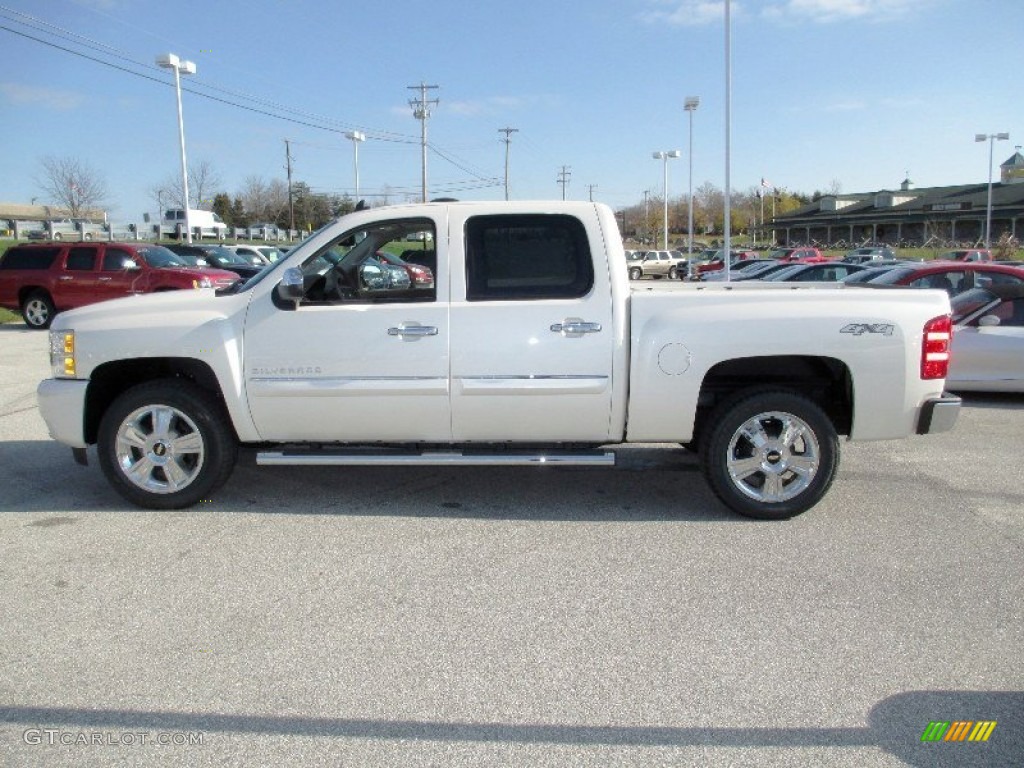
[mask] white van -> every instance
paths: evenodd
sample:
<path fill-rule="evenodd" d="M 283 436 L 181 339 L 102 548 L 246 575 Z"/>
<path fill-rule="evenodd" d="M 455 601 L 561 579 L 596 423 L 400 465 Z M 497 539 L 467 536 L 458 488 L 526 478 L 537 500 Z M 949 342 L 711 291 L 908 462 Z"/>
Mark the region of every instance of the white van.
<path fill-rule="evenodd" d="M 188 224 L 191 228 L 194 236 L 198 233 L 199 237 L 213 237 L 222 240 L 226 235 L 228 227 L 218 214 L 209 211 L 194 209 L 188 209 Z M 186 221 L 184 209 L 169 209 L 164 211 L 160 230 L 178 237 L 185 233 Z"/>

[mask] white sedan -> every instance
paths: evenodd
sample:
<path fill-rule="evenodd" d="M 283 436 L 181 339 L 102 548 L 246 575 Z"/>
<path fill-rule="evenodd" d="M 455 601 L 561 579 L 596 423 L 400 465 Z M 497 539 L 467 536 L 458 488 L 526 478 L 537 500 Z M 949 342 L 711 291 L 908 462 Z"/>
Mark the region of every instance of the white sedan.
<path fill-rule="evenodd" d="M 954 328 L 947 388 L 952 391 L 1024 392 L 1024 286 L 1012 284 L 995 284 L 985 288 L 976 288 L 957 295 L 952 301 Z"/>

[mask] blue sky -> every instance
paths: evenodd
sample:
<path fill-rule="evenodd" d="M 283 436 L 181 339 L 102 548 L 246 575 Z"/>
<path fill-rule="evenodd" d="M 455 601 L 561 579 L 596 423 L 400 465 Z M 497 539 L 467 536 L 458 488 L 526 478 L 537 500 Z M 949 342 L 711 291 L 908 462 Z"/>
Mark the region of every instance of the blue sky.
<path fill-rule="evenodd" d="M 563 164 L 571 169 L 568 198 L 600 200 L 618 208 L 641 201 L 645 190 L 662 193 L 662 163 L 651 158 L 654 150 L 681 149 L 685 157 L 670 163 L 670 196 L 686 190 L 687 119 L 682 100 L 692 94 L 702 99 L 694 118 L 693 187 L 707 181 L 723 187 L 725 162 L 724 3 L 717 0 L 522 0 L 516 3 L 481 0 L 384 0 L 378 3 L 319 0 L 175 0 L 0 0 L 0 202 L 44 201 L 38 182 L 41 156 L 75 156 L 100 171 L 108 183 L 111 219 L 135 220 L 156 207 L 148 191 L 179 169 L 175 102 L 170 73 L 153 67 L 154 56 L 171 51 L 196 63 L 199 72 L 183 84 L 243 107 L 183 93 L 189 161 L 209 160 L 232 195 L 249 175 L 284 179 L 284 138 L 293 141 L 294 177 L 320 191 L 353 192 L 353 148 L 344 131 L 362 129 L 371 138 L 360 146 L 360 181 L 363 194 L 390 190 L 395 201 L 420 190 L 419 126 L 407 102 L 419 82 L 439 85 L 428 137 L 441 153 L 428 155 L 430 194 L 482 200 L 503 198 L 504 148 L 498 128 L 512 127 L 511 184 L 513 198 L 560 198 L 557 178 Z M 733 0 L 732 187 L 744 191 L 764 179 L 790 190 L 812 192 L 838 182 L 845 193 L 897 187 L 907 172 L 918 187 L 986 181 L 989 145 L 974 143 L 974 133 L 1010 132 L 1012 140 L 996 144 L 996 166 L 1024 142 L 1024 99 L 1020 99 L 1022 0 Z M 59 49 L 54 44 L 146 76 L 140 77 Z M 288 122 L 253 109 L 291 117 Z"/>

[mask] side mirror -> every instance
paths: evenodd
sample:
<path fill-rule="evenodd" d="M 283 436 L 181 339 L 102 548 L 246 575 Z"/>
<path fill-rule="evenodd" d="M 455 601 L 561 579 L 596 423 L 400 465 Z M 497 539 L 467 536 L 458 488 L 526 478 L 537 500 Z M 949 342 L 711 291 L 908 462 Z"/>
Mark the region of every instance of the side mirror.
<path fill-rule="evenodd" d="M 285 270 L 281 280 L 275 289 L 279 298 L 285 301 L 290 301 L 295 303 L 296 309 L 303 297 L 304 291 L 304 280 L 302 270 L 296 267 L 292 267 Z"/>
<path fill-rule="evenodd" d="M 982 316 L 978 321 L 978 326 L 981 328 L 998 326 L 1002 323 L 998 316 L 991 314 Z"/>
<path fill-rule="evenodd" d="M 133 260 L 126 257 L 122 265 L 122 268 L 127 271 L 136 271 L 141 269 L 140 265 Z"/>

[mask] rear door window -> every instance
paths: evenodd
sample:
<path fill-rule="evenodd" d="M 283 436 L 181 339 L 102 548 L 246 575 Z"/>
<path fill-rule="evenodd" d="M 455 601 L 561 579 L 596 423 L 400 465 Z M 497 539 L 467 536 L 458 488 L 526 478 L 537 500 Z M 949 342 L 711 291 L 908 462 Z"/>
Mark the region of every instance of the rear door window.
<path fill-rule="evenodd" d="M 86 271 L 94 269 L 96 261 L 97 249 L 94 247 L 72 247 L 69 250 L 65 263 L 65 269 L 71 271 Z"/>
<path fill-rule="evenodd" d="M 466 245 L 467 301 L 556 299 L 579 298 L 590 292 L 595 280 L 588 240 L 583 224 L 575 217 L 564 215 L 511 214 L 470 217 L 466 223 Z"/>

